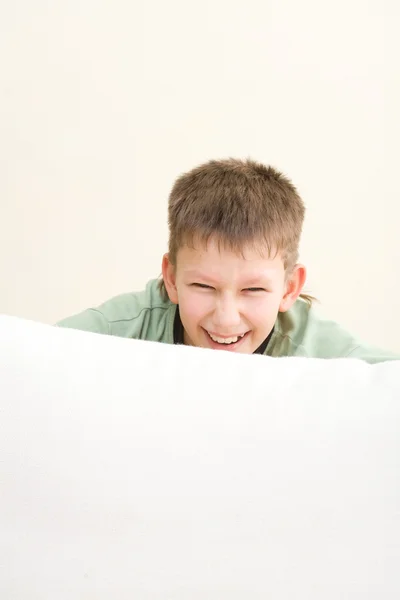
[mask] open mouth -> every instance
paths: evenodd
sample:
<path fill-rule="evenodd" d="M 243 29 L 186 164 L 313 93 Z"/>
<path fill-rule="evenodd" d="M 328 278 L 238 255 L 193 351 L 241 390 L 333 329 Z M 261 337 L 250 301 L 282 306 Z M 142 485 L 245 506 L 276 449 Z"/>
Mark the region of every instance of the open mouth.
<path fill-rule="evenodd" d="M 246 333 L 234 336 L 228 337 L 220 337 L 215 335 L 211 333 L 206 330 L 204 330 L 207 336 L 211 343 L 212 347 L 216 348 L 233 350 L 247 337 L 250 332 L 246 332 Z"/>

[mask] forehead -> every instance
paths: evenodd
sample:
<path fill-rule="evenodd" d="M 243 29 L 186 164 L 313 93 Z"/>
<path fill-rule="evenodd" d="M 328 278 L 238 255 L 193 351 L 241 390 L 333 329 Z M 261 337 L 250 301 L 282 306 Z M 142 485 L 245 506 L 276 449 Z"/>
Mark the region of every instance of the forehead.
<path fill-rule="evenodd" d="M 266 245 L 254 246 L 248 246 L 238 251 L 229 248 L 210 239 L 207 244 L 199 242 L 191 245 L 184 245 L 177 252 L 177 270 L 184 274 L 211 276 L 224 279 L 229 277 L 242 278 L 259 278 L 265 276 L 269 278 L 280 275 L 284 270 L 284 264 L 281 254 L 274 251 L 270 253 Z"/>

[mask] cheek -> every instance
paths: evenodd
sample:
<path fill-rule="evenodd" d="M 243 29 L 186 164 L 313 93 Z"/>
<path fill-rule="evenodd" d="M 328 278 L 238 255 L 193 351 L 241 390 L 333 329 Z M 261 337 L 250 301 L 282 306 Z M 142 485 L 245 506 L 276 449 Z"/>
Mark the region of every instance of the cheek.
<path fill-rule="evenodd" d="M 262 297 L 249 298 L 244 304 L 243 316 L 255 327 L 259 329 L 262 329 L 272 324 L 276 319 L 279 308 L 280 298 L 270 295 Z"/>
<path fill-rule="evenodd" d="M 194 290 L 183 289 L 179 296 L 179 308 L 182 320 L 186 321 L 187 325 L 197 325 L 199 321 L 200 321 L 212 311 L 213 303 L 211 296 L 207 296 L 207 294 L 199 293 Z"/>

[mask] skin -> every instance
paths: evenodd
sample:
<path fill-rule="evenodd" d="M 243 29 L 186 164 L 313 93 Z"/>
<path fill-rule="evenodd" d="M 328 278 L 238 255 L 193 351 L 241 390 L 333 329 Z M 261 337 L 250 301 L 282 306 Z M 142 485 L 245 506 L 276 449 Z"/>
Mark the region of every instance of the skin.
<path fill-rule="evenodd" d="M 184 343 L 188 345 L 250 354 L 254 352 L 268 336 L 274 325 L 279 312 L 286 312 L 297 299 L 304 285 L 306 277 L 306 268 L 298 263 L 290 273 L 285 272 L 284 262 L 280 254 L 273 253 L 269 255 L 266 249 L 244 248 L 243 253 L 239 254 L 220 245 L 211 238 L 207 245 L 199 244 L 195 247 L 182 246 L 177 253 L 176 264 L 172 264 L 167 253 L 163 256 L 162 269 L 165 286 L 169 297 L 172 302 L 179 305 L 180 314 L 184 330 Z M 238 342 L 228 345 L 214 341 L 210 336 L 227 339 L 245 334 Z"/>

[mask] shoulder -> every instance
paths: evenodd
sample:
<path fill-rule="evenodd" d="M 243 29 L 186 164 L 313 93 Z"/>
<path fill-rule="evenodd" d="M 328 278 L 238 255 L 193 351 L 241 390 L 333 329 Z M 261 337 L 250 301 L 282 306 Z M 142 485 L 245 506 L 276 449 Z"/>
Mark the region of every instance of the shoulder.
<path fill-rule="evenodd" d="M 120 294 L 110 299 L 98 306 L 90 308 L 80 313 L 62 320 L 56 325 L 66 327 L 132 338 L 145 339 L 162 338 L 169 332 L 171 323 L 175 314 L 175 307 L 161 292 L 158 280 L 150 280 L 143 291 Z"/>
<path fill-rule="evenodd" d="M 285 355 L 301 356 L 317 358 L 358 358 L 370 362 L 381 362 L 387 360 L 395 360 L 400 358 L 389 352 L 365 344 L 335 321 L 322 317 L 316 308 L 310 306 L 300 298 L 287 313 L 280 313 L 278 319 L 276 328 L 277 332 L 277 338 L 276 343 L 285 351 Z"/>

